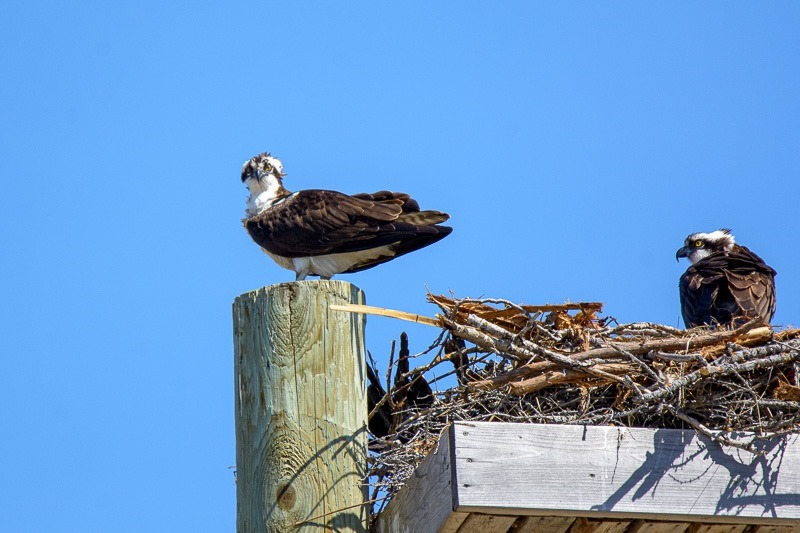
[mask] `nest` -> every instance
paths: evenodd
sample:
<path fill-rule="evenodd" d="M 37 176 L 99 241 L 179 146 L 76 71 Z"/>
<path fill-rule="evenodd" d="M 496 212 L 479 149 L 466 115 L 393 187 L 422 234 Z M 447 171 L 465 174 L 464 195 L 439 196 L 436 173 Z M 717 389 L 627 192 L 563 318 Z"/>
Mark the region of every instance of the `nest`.
<path fill-rule="evenodd" d="M 414 316 L 413 321 L 437 325 L 441 331 L 433 345 L 417 356 L 408 355 L 407 340 L 403 334 L 397 362 L 393 348 L 383 384 L 374 369 L 370 375 L 371 485 L 377 513 L 405 483 L 422 460 L 435 448 L 441 433 L 452 421 L 487 421 L 605 425 L 632 427 L 692 429 L 720 443 L 758 454 L 765 440 L 800 430 L 800 384 L 797 379 L 800 356 L 800 329 L 788 329 L 775 333 L 770 327 L 751 322 L 732 329 L 695 328 L 689 331 L 652 323 L 618 324 L 612 317 L 601 317 L 602 304 L 593 303 L 535 306 L 519 305 L 500 299 L 457 299 L 428 294 L 428 299 L 442 310 L 436 319 Z M 433 353 L 432 362 L 409 371 L 409 359 Z M 410 319 L 405 313 L 382 311 L 378 313 Z M 440 389 L 440 382 L 447 380 L 457 385 Z"/>

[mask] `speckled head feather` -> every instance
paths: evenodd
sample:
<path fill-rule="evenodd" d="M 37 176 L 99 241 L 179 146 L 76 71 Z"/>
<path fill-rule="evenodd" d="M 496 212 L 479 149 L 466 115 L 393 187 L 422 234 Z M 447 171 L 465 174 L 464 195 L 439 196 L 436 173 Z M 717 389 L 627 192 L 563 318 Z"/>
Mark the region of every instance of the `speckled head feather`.
<path fill-rule="evenodd" d="M 245 162 L 242 168 L 241 176 L 242 182 L 246 184 L 250 192 L 250 197 L 248 198 L 246 211 L 247 215 L 251 216 L 273 205 L 291 193 L 283 187 L 283 181 L 284 174 L 282 161 L 266 152 L 258 155 Z"/>
<path fill-rule="evenodd" d="M 281 179 L 286 175 L 283 171 L 283 164 L 278 158 L 271 156 L 270 153 L 265 152 L 256 156 L 245 162 L 242 168 L 241 177 L 242 182 L 246 182 L 247 179 L 252 177 L 259 181 L 265 176 L 269 174 L 274 174 Z"/>

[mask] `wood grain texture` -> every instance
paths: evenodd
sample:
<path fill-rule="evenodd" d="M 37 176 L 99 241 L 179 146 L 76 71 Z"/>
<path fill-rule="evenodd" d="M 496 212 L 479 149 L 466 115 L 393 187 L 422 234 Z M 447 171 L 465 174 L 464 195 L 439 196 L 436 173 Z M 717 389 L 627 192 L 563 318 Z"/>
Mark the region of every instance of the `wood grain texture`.
<path fill-rule="evenodd" d="M 574 517 L 531 516 L 522 517 L 509 533 L 567 533 L 575 520 Z"/>
<path fill-rule="evenodd" d="M 625 533 L 631 521 L 627 520 L 599 519 L 593 519 L 582 517 L 575 520 L 568 533 Z"/>
<path fill-rule="evenodd" d="M 760 531 L 759 526 L 751 526 L 739 524 L 693 524 L 687 529 L 686 533 L 756 533 L 756 531 Z"/>
<path fill-rule="evenodd" d="M 460 512 L 477 512 L 503 514 L 569 515 L 652 520 L 727 522 L 761 524 L 791 524 L 800 517 L 800 436 L 792 435 L 771 441 L 763 456 L 756 456 L 738 449 L 722 447 L 691 431 L 585 426 L 458 422 L 451 427 L 454 454 L 456 510 Z"/>
<path fill-rule="evenodd" d="M 458 533 L 479 533 L 496 532 L 507 533 L 517 520 L 518 516 L 493 515 L 489 514 L 471 513 L 458 529 Z"/>
<path fill-rule="evenodd" d="M 304 531 L 366 531 L 367 519 L 365 475 L 367 447 L 366 423 L 364 315 L 330 311 L 329 304 L 364 304 L 364 296 L 361 290 L 347 282 L 314 280 L 274 285 L 240 295 L 233 303 L 235 374 L 236 459 L 237 463 L 237 532 L 297 531 L 299 523 Z"/>
<path fill-rule="evenodd" d="M 632 522 L 630 526 L 626 529 L 626 533 L 685 533 L 691 524 L 684 522 L 652 521 L 637 520 Z"/>
<path fill-rule="evenodd" d="M 751 529 L 745 530 L 744 533 L 800 533 L 800 522 L 794 525 L 772 526 L 751 526 Z M 696 533 L 727 533 L 723 531 L 708 530 L 710 531 L 699 531 Z"/>

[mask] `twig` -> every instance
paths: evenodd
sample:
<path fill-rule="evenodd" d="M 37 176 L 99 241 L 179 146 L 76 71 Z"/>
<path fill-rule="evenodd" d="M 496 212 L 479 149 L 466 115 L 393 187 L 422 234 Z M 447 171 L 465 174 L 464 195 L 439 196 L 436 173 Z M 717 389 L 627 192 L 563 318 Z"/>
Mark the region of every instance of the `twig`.
<path fill-rule="evenodd" d="M 775 365 L 775 364 L 792 362 L 800 359 L 800 351 L 794 351 L 792 352 L 779 354 L 760 359 L 751 360 L 744 363 L 740 363 L 736 364 L 728 363 L 717 364 L 702 368 L 674 381 L 670 384 L 660 389 L 644 395 L 638 400 L 644 402 L 659 400 L 679 390 L 683 387 L 694 383 L 707 376 L 716 375 L 727 375 L 736 372 L 743 372 L 750 371 Z"/>
<path fill-rule="evenodd" d="M 567 369 L 563 371 L 553 371 L 525 380 L 509 384 L 509 391 L 518 396 L 523 396 L 551 386 L 581 381 L 586 379 L 586 373 L 584 369 L 578 370 Z M 633 370 L 633 365 L 622 363 L 608 364 L 596 365 L 592 368 L 598 377 L 602 380 L 599 384 L 610 383 L 608 382 L 618 383 L 625 382 L 616 376 L 623 375 Z M 615 379 L 605 379 L 605 375 L 613 375 Z"/>
<path fill-rule="evenodd" d="M 754 439 L 747 443 L 743 443 L 726 437 L 720 432 L 709 429 L 697 420 L 671 405 L 664 406 L 676 417 L 688 423 L 698 432 L 712 440 L 720 444 L 738 448 L 757 455 L 763 455 L 763 452 L 755 450 L 753 447 Z"/>
<path fill-rule="evenodd" d="M 332 304 L 328 306 L 331 310 L 374 315 L 388 317 L 431 326 L 435 327 L 439 327 L 440 323 L 438 319 L 407 312 L 371 306 L 356 304 Z"/>
<path fill-rule="evenodd" d="M 699 348 L 725 342 L 743 335 L 758 339 L 767 340 L 771 334 L 771 328 L 764 327 L 748 331 L 741 328 L 737 330 L 714 332 L 688 340 L 684 338 L 674 339 L 662 339 L 637 343 L 630 342 L 624 343 L 618 343 L 616 348 L 610 347 L 597 348 L 570 355 L 569 358 L 577 363 L 590 359 L 619 358 L 626 357 L 619 352 L 619 348 L 635 355 L 641 355 L 653 351 L 671 351 L 684 350 L 688 344 L 695 348 Z M 470 385 L 475 389 L 495 388 L 526 377 L 557 368 L 557 366 L 552 364 L 535 362 L 520 367 L 504 375 L 488 379 L 483 382 L 475 382 Z"/>

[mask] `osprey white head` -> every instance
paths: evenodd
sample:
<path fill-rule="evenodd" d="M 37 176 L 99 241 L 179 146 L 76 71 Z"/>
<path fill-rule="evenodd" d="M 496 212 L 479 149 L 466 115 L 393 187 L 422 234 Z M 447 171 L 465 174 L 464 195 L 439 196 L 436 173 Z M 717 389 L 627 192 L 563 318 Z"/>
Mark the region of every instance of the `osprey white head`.
<path fill-rule="evenodd" d="M 715 253 L 722 252 L 730 252 L 733 248 L 735 244 L 735 237 L 730 233 L 731 229 L 720 229 L 709 233 L 700 232 L 689 235 L 685 240 L 684 246 L 676 252 L 676 260 L 684 257 L 689 259 L 692 264 L 696 264 L 699 261 Z"/>
<path fill-rule="evenodd" d="M 250 193 L 247 203 L 246 212 L 247 216 L 252 216 L 261 212 L 289 194 L 282 184 L 282 179 L 285 175 L 282 162 L 268 153 L 262 153 L 244 163 L 241 175 L 242 182 L 246 184 Z"/>

